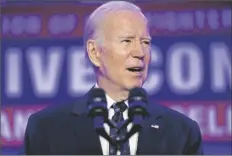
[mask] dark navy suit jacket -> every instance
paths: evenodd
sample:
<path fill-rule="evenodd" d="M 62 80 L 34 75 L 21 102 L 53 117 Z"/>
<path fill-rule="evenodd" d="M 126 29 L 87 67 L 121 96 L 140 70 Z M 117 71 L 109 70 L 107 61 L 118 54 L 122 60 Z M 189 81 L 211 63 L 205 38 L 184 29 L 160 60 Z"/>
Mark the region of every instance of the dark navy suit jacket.
<path fill-rule="evenodd" d="M 103 155 L 99 138 L 99 137 L 94 130 L 91 120 L 87 116 L 86 111 L 88 92 L 85 96 L 78 98 L 74 104 L 55 106 L 50 107 L 35 113 L 30 116 L 27 124 L 24 143 L 24 154 L 29 155 Z M 154 102 L 149 102 L 149 110 L 150 116 L 143 123 L 143 129 L 139 134 L 137 151 L 137 155 L 179 155 L 184 154 L 203 155 L 202 142 L 200 130 L 196 122 L 177 112 L 163 106 L 154 104 Z M 150 127 L 152 125 L 159 125 L 158 129 Z"/>

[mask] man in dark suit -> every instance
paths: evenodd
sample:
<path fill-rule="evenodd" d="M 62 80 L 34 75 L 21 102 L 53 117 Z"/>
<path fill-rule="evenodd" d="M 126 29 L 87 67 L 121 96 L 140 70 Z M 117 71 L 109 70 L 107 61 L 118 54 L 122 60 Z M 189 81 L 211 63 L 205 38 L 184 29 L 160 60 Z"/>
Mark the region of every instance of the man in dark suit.
<path fill-rule="evenodd" d="M 196 122 L 181 114 L 175 111 L 159 105 L 155 105 L 150 101 L 148 101 L 149 107 L 149 117 L 142 123 L 143 127 L 141 131 L 134 134 L 121 149 L 117 149 L 101 136 L 95 132 L 92 121 L 87 115 L 87 104 L 89 92 L 84 96 L 79 98 L 72 104 L 68 105 L 54 106 L 51 108 L 47 108 L 30 116 L 26 130 L 24 144 L 25 150 L 25 154 L 36 154 L 83 155 L 89 155 L 93 154 L 98 155 L 127 154 L 134 155 L 142 154 L 144 155 L 149 154 L 153 155 L 160 154 L 173 154 L 177 155 L 184 154 L 203 154 L 201 135 L 200 130 Z M 84 40 L 87 58 L 92 65 L 96 74 L 97 83 L 94 87 L 101 88 L 105 90 L 109 114 L 109 118 L 113 120 L 117 115 L 121 113 L 121 120 L 127 119 L 128 102 L 127 100 L 130 90 L 135 87 L 141 87 L 146 79 L 148 67 L 151 55 L 151 38 L 149 33 L 148 22 L 146 18 L 138 7 L 130 3 L 121 1 L 114 1 L 102 5 L 93 12 L 87 21 L 84 34 Z M 109 127 L 105 126 L 105 129 L 109 134 L 120 135 L 113 132 Z M 117 107 L 125 106 L 123 111 L 117 111 L 113 109 Z M 126 128 L 128 131 L 132 125 L 130 124 Z"/>

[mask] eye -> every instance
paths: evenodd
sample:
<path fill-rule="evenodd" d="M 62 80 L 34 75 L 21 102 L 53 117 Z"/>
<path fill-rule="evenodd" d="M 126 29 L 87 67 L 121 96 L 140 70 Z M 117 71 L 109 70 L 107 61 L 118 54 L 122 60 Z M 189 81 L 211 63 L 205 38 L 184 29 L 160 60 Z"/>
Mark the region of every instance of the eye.
<path fill-rule="evenodd" d="M 121 42 L 131 43 L 130 42 L 132 41 L 128 39 L 126 39 Z"/>
<path fill-rule="evenodd" d="M 149 41 L 144 41 L 141 43 L 147 44 L 145 45 L 150 45 L 152 43 Z"/>

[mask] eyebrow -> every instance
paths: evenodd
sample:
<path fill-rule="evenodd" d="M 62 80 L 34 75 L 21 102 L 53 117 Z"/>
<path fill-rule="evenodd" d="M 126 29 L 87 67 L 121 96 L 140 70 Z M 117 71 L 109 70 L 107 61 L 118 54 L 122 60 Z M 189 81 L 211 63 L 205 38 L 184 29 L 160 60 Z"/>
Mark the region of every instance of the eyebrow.
<path fill-rule="evenodd" d="M 124 38 L 129 39 L 134 39 L 136 37 L 134 36 L 121 36 L 117 38 L 122 39 L 126 39 Z M 144 40 L 142 39 L 152 40 L 151 36 L 146 36 L 148 37 L 143 37 L 139 38 L 141 39 Z"/>

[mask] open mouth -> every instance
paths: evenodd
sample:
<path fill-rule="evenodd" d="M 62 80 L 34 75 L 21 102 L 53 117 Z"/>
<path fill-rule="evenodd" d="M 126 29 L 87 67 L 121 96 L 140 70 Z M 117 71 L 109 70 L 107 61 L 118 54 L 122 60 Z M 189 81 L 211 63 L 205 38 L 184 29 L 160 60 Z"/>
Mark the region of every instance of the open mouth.
<path fill-rule="evenodd" d="M 133 72 L 140 72 L 144 70 L 144 68 L 142 67 L 130 67 L 132 68 L 127 68 L 128 71 Z"/>

